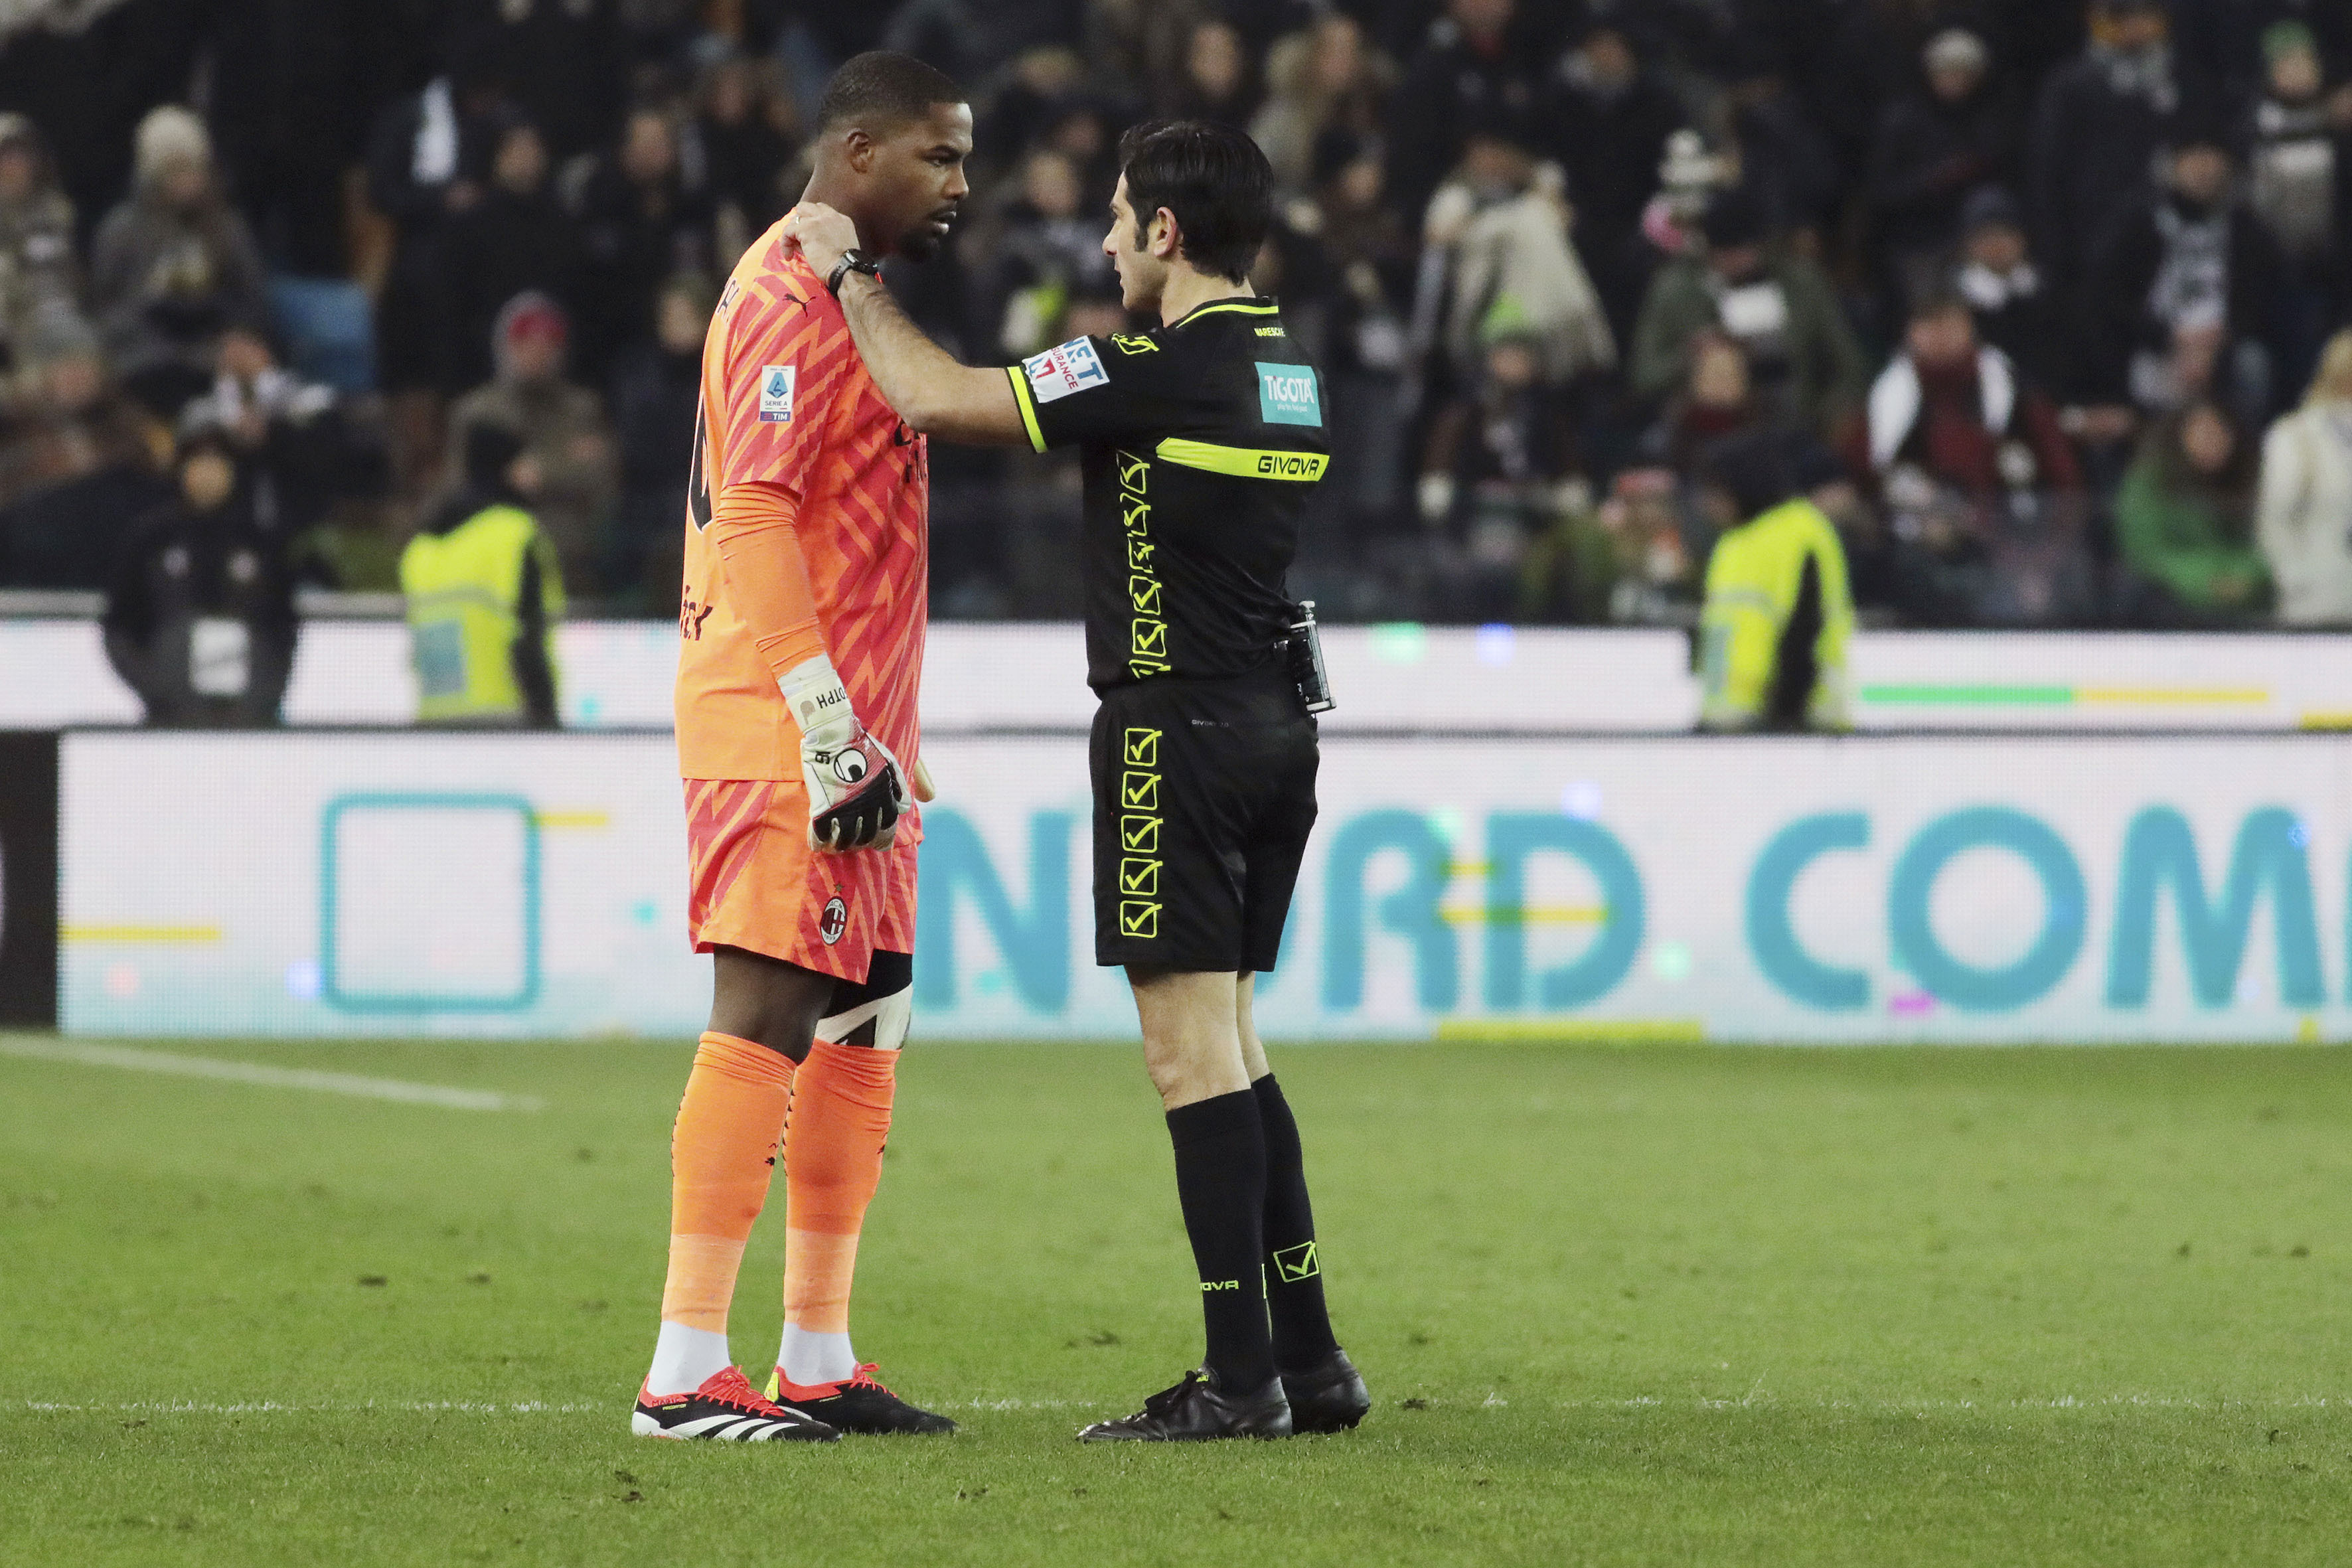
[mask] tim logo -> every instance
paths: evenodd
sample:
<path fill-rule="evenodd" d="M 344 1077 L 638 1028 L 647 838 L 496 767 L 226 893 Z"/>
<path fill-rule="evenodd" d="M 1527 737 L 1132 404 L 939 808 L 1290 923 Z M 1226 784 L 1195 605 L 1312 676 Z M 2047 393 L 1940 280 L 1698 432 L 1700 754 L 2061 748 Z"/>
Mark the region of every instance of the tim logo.
<path fill-rule="evenodd" d="M 846 930 L 848 910 L 845 900 L 838 894 L 828 900 L 822 911 L 819 934 L 827 946 L 835 945 Z"/>
<path fill-rule="evenodd" d="M 769 365 L 762 367 L 759 390 L 758 418 L 761 423 L 790 423 L 793 419 L 798 367 L 791 365 Z"/>
<path fill-rule="evenodd" d="M 703 626 L 715 608 L 714 605 L 698 605 L 689 597 L 682 599 L 679 620 L 680 636 L 684 640 L 699 642 Z"/>

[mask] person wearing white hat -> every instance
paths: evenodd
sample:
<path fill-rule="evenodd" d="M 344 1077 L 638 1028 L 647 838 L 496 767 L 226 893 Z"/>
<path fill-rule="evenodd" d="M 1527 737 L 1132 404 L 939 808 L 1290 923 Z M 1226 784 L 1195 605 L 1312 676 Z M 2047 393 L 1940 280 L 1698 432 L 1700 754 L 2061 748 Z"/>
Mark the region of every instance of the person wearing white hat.
<path fill-rule="evenodd" d="M 1888 104 L 1879 122 L 1867 190 L 1883 251 L 1885 281 L 1893 299 L 1905 300 L 1940 279 L 1960 238 L 1961 208 L 1973 190 L 1988 183 L 2007 183 L 2018 174 L 2019 107 L 1993 74 L 1991 52 L 1979 34 L 1957 26 L 1936 33 L 1921 52 L 1922 85 Z"/>
<path fill-rule="evenodd" d="M 260 331 L 267 321 L 261 259 L 247 225 L 217 187 L 209 134 L 196 114 L 177 105 L 163 105 L 142 120 L 135 140 L 133 192 L 100 224 L 92 249 L 89 298 L 111 356 L 129 389 L 165 419 L 212 384 L 218 341 L 231 326 Z"/>

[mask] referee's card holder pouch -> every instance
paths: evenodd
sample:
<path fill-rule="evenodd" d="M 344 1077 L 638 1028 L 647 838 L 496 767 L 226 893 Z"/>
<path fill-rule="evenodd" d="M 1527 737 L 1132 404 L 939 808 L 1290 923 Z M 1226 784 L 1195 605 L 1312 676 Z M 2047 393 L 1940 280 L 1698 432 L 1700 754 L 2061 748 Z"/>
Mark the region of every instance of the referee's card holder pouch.
<path fill-rule="evenodd" d="M 1331 693 L 1312 599 L 1297 604 L 1287 645 L 1292 674 L 1306 710 L 1310 714 L 1327 712 L 1337 707 Z"/>

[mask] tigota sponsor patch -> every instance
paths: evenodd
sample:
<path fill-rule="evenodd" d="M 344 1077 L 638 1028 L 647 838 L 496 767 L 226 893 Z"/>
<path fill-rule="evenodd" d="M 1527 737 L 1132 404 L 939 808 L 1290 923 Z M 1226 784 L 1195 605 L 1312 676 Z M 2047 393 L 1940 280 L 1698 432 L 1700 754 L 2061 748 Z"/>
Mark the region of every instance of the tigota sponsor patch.
<path fill-rule="evenodd" d="M 1262 420 L 1266 424 L 1319 427 L 1323 425 L 1317 378 L 1312 367 L 1304 364 L 1255 363 L 1259 384 Z"/>

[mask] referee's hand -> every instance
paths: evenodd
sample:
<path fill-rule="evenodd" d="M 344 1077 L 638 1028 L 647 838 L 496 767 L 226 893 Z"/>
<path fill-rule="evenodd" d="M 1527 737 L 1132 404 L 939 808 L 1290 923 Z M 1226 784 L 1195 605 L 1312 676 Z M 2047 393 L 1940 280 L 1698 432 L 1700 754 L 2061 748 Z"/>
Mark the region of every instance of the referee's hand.
<path fill-rule="evenodd" d="M 822 202 L 802 202 L 784 219 L 782 240 L 787 247 L 798 248 L 819 279 L 828 278 L 845 252 L 858 247 L 859 240 L 854 220 Z"/>

